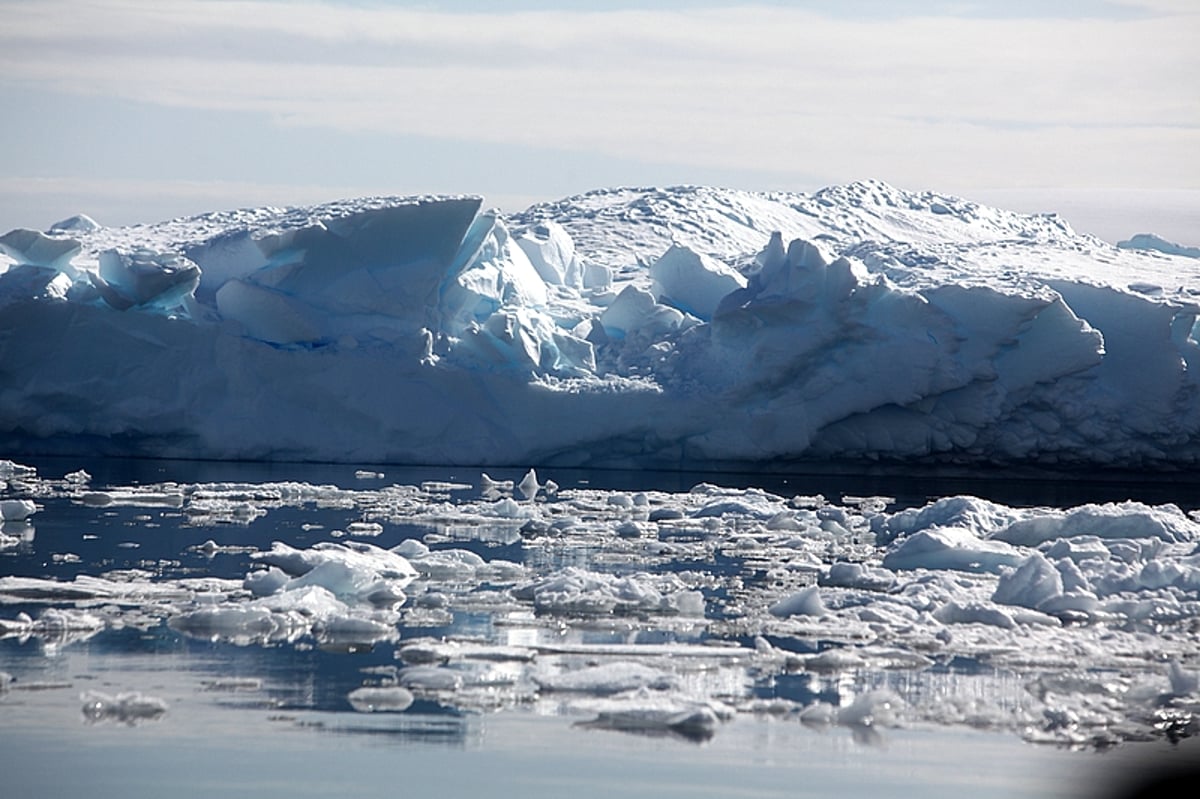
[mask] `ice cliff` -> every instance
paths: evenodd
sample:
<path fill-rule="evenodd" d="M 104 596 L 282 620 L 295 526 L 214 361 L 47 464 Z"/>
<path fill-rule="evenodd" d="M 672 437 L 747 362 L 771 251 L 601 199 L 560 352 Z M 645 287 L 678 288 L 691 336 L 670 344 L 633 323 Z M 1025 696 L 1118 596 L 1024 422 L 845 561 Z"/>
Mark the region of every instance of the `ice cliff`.
<path fill-rule="evenodd" d="M 865 182 L 805 194 L 766 194 L 697 187 L 601 190 L 507 216 L 484 210 L 479 197 L 368 198 L 305 208 L 240 210 L 127 228 L 107 228 L 77 216 L 42 231 L 15 230 L 0 238 L 0 447 L 7 452 L 408 463 L 688 466 L 827 460 L 1188 469 L 1200 463 L 1200 262 L 1178 254 L 1117 248 L 1073 230 L 1057 216 L 1016 214 L 945 196 Z"/>

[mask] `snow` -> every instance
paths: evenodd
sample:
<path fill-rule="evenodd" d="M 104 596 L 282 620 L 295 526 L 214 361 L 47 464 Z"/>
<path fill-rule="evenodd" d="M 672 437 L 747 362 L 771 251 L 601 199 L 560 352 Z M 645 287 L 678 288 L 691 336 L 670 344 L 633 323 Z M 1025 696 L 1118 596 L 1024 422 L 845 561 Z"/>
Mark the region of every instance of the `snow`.
<path fill-rule="evenodd" d="M 1200 462 L 1200 266 L 1185 254 L 1118 248 L 1074 231 L 1058 216 L 1016 214 L 958 198 L 867 181 L 802 195 L 693 187 L 604 189 L 504 217 L 473 197 L 374 197 L 292 209 L 242 209 L 125 228 L 68 220 L 45 233 L 16 230 L 2 238 L 8 268 L 0 274 L 0 446 L 9 452 L 391 463 L 682 466 L 817 461 L 1188 469 Z"/>

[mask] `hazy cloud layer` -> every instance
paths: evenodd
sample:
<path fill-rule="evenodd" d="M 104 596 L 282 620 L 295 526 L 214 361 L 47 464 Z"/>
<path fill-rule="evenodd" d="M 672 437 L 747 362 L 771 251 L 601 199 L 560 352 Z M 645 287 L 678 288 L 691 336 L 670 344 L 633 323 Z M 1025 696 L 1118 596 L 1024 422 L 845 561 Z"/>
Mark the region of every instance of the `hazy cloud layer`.
<path fill-rule="evenodd" d="M 444 12 L 371 5 L 326 3 L 40 0 L 5 3 L 0 38 L 0 86 L 93 98 L 105 97 L 179 109 L 263 112 L 274 124 L 563 150 L 676 165 L 812 176 L 827 183 L 876 176 L 904 185 L 960 189 L 974 186 L 1193 187 L 1200 185 L 1200 48 L 1200 6 L 1175 0 L 1067 5 L 1130 13 L 990 19 L 975 16 L 839 17 L 779 6 L 675 10 Z M 22 122 L 37 125 L 35 108 Z"/>

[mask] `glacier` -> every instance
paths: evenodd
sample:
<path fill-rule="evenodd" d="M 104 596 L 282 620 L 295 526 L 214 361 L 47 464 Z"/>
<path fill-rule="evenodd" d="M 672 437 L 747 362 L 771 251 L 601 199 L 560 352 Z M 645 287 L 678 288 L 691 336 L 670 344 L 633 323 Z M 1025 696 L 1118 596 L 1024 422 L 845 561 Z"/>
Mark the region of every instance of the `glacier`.
<path fill-rule="evenodd" d="M 13 454 L 105 455 L 378 463 L 688 468 L 779 467 L 816 463 L 1190 470 L 1200 464 L 1200 263 L 1181 250 L 1119 248 L 1075 231 L 1059 216 L 1016 214 L 959 198 L 865 181 L 806 194 L 750 192 L 697 186 L 604 189 L 506 214 L 487 209 L 479 196 L 373 197 L 300 208 L 249 208 L 116 229 L 76 216 L 43 231 L 17 230 L 0 237 L 0 450 Z"/>

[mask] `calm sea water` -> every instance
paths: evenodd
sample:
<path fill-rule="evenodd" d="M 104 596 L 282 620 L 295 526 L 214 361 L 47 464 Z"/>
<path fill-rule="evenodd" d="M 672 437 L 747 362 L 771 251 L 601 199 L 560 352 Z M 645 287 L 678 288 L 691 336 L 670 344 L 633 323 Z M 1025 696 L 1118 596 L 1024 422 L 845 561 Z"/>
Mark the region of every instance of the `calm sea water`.
<path fill-rule="evenodd" d="M 1126 747 L 1104 754 L 1026 745 L 1015 735 L 955 729 L 815 730 L 791 719 L 739 716 L 705 742 L 590 728 L 585 718 L 526 710 L 471 715 L 419 700 L 404 714 L 353 713 L 345 696 L 363 682 L 364 669 L 394 664 L 394 645 L 325 650 L 313 645 L 251 646 L 192 639 L 158 625 L 107 630 L 86 639 L 0 638 L 0 669 L 17 677 L 10 690 L 0 693 L 0 793 L 6 796 L 345 796 L 408 795 L 516 797 L 601 796 L 691 797 L 878 796 L 1091 796 L 1109 776 L 1198 757 L 1197 747 Z M 355 518 L 352 511 L 334 508 L 279 509 L 246 526 L 189 527 L 175 510 L 128 507 L 96 508 L 64 500 L 44 500 L 33 539 L 0 554 L 0 574 L 59 579 L 133 567 L 166 576 L 242 577 L 251 565 L 247 556 L 207 555 L 188 549 L 203 542 L 266 548 L 273 539 L 307 547 Z M 596 472 L 555 471 L 545 474 L 566 487 L 683 490 L 702 480 L 730 486 L 757 486 L 783 494 L 888 495 L 900 506 L 921 504 L 933 497 L 967 492 L 1010 504 L 1065 505 L 1132 498 L 1198 507 L 1200 493 L 1183 481 L 1071 481 Z M 93 475 L 92 486 L 188 482 L 298 480 L 361 489 L 351 466 L 132 461 L 36 460 L 41 477 L 55 478 L 82 467 Z M 81 711 L 81 693 L 138 691 L 165 701 L 167 714 L 141 723 L 89 722 Z M 797 701 L 836 700 L 837 685 L 796 677 L 758 690 Z M 387 483 L 414 484 L 427 480 L 478 483 L 479 470 L 385 468 Z M 444 627 L 401 628 L 401 636 L 488 634 L 491 619 L 464 613 Z M 487 558 L 521 559 L 521 546 L 474 543 Z M 393 525 L 377 543 L 389 547 L 415 532 Z M 40 613 L 37 605 L 0 605 L 0 617 Z M 520 480 L 520 471 L 499 469 L 492 477 Z"/>

